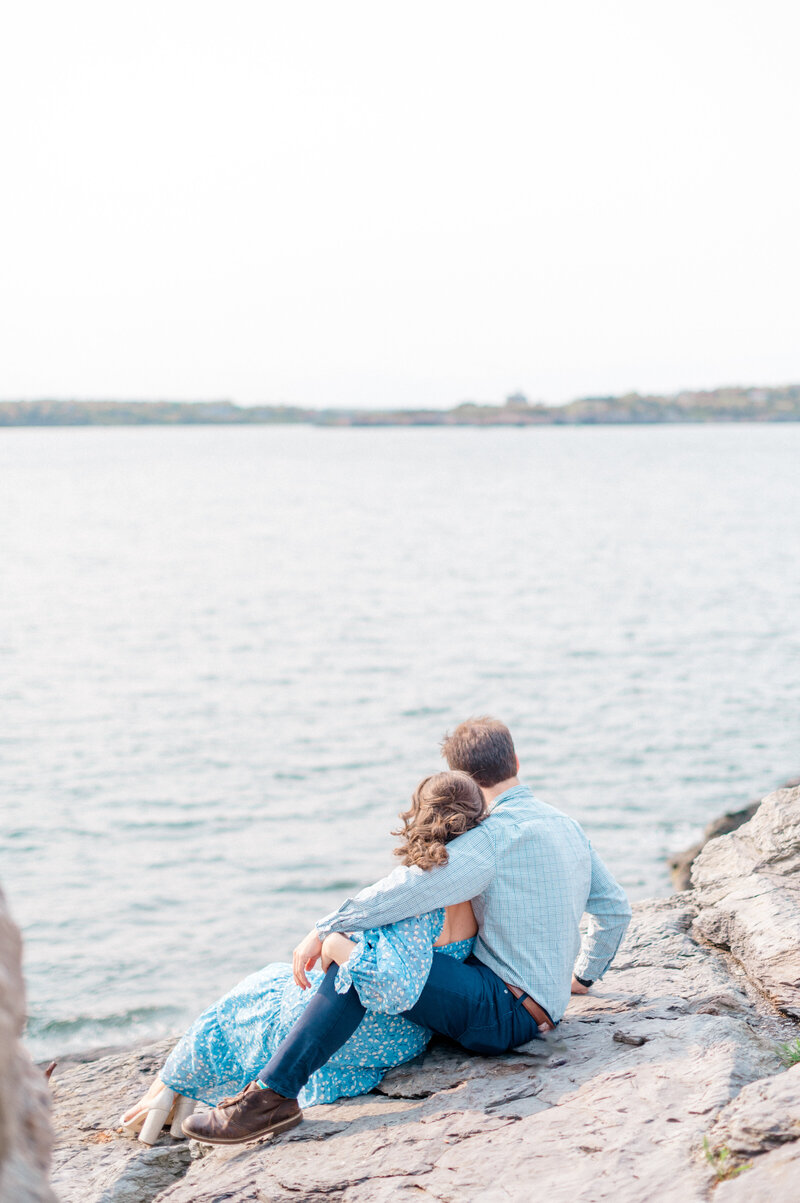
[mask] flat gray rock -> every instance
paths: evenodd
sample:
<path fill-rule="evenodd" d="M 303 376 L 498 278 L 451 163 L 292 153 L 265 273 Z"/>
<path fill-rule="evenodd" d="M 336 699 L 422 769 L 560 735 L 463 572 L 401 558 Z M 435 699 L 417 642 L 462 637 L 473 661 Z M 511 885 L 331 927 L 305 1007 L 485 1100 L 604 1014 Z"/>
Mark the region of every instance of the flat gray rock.
<path fill-rule="evenodd" d="M 157 1198 L 164 1189 L 185 1174 L 190 1162 L 190 1152 L 187 1143 L 172 1141 L 167 1135 L 151 1150 L 137 1141 L 123 1138 L 117 1126 L 119 1115 L 142 1094 L 164 1060 L 173 1040 L 126 1052 L 91 1058 L 70 1058 L 58 1064 L 51 1080 L 57 1137 L 53 1157 L 52 1182 L 62 1203 L 112 1203 L 141 1203 Z"/>
<path fill-rule="evenodd" d="M 548 1199 L 703 1200 L 712 1177 L 702 1157 L 702 1141 L 718 1114 L 747 1084 L 779 1070 L 774 1044 L 789 1032 L 788 1024 L 754 996 L 717 949 L 698 945 L 690 933 L 695 909 L 680 897 L 637 905 L 631 929 L 615 966 L 589 995 L 575 998 L 556 1033 L 504 1058 L 481 1058 L 439 1044 L 416 1062 L 392 1071 L 374 1094 L 308 1110 L 306 1122 L 286 1136 L 244 1148 L 192 1150 L 166 1136 L 152 1151 L 115 1133 L 115 1118 L 165 1056 L 166 1044 L 58 1069 L 53 1080 L 58 1141 L 54 1182 L 64 1203 L 152 1200 L 192 1203 L 221 1200 L 390 1200 L 426 1196 L 454 1202 L 530 1199 L 532 1174 Z M 616 1033 L 645 1040 L 639 1045 L 615 1041 Z"/>
<path fill-rule="evenodd" d="M 170 1043 L 59 1064 L 52 1082 L 57 1137 L 53 1181 L 62 1203 L 254 1203 L 269 1200 L 393 1203 L 427 1198 L 445 1203 L 517 1203 L 540 1197 L 548 1203 L 696 1203 L 800 1199 L 800 1067 L 785 1072 L 777 1054 L 777 1044 L 797 1039 L 798 869 L 800 865 L 800 788 L 771 795 L 747 825 L 708 844 L 696 866 L 695 891 L 637 905 L 627 938 L 607 976 L 585 996 L 575 997 L 557 1031 L 503 1058 L 481 1058 L 438 1043 L 416 1061 L 392 1071 L 373 1094 L 308 1110 L 304 1123 L 284 1136 L 249 1146 L 220 1149 L 175 1142 L 166 1134 L 152 1150 L 119 1135 L 115 1121 L 163 1060 Z"/>

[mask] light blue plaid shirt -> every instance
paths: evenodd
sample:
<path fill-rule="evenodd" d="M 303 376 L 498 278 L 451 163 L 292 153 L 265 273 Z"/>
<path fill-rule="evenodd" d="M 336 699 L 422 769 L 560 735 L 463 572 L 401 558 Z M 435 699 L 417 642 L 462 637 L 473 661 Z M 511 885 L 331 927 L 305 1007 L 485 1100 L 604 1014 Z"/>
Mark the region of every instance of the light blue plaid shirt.
<path fill-rule="evenodd" d="M 594 981 L 602 976 L 616 953 L 632 914 L 626 895 L 590 844 L 577 822 L 536 798 L 527 786 L 518 785 L 499 796 L 485 822 L 448 844 L 448 864 L 427 871 L 404 865 L 350 899 L 316 925 L 321 938 L 333 931 L 354 931 L 383 926 L 448 905 L 471 900 L 479 928 L 474 954 L 505 982 L 525 990 L 557 1023 L 564 1014 L 569 1000 L 572 974 Z M 589 927 L 582 946 L 579 925 L 584 912 L 590 913 Z"/>

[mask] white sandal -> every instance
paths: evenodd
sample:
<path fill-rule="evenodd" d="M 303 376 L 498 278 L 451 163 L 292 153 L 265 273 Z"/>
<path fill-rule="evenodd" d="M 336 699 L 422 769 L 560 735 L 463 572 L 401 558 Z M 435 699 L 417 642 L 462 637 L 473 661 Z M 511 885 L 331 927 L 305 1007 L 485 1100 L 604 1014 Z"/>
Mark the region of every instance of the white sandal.
<path fill-rule="evenodd" d="M 120 1123 L 125 1135 L 132 1136 L 138 1132 L 139 1141 L 150 1146 L 154 1145 L 167 1121 L 171 1118 L 173 1110 L 177 1111 L 176 1102 L 181 1097 L 168 1087 L 164 1087 L 157 1095 L 131 1114 L 127 1111 L 121 1118 Z"/>
<path fill-rule="evenodd" d="M 182 1124 L 189 1116 L 193 1114 L 196 1106 L 196 1100 L 184 1096 L 178 1095 L 175 1102 L 173 1119 L 170 1129 L 170 1133 L 173 1138 L 181 1140 L 188 1139 L 182 1129 Z"/>

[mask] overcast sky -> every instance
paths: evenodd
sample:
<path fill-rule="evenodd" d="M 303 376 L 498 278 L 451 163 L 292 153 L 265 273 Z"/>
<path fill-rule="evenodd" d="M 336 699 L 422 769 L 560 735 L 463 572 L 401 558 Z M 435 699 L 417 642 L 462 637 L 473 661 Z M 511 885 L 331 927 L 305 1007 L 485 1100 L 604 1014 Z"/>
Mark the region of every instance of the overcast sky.
<path fill-rule="evenodd" d="M 497 400 L 519 388 L 533 399 L 559 401 L 586 394 L 800 380 L 799 6 L 767 0 L 516 2 L 256 2 L 27 0 L 7 6 L 0 30 L 0 397 L 211 398 L 318 405 L 447 406 L 464 399 Z"/>

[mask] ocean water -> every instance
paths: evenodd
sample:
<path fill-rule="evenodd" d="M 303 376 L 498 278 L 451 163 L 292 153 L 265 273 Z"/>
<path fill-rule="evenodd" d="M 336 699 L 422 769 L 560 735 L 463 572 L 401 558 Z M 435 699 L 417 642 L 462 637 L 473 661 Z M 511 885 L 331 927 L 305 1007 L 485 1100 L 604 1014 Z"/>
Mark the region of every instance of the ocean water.
<path fill-rule="evenodd" d="M 690 843 L 706 822 L 800 772 L 800 425 L 619 428 L 328 430 L 301 427 L 5 430 L 0 433 L 0 877 L 25 938 L 30 1048 L 39 1057 L 178 1031 L 195 1013 L 245 973 L 287 954 L 316 918 L 392 866 L 390 830 L 420 776 L 441 767 L 437 744 L 446 730 L 473 713 L 505 718 L 515 734 L 524 777 L 543 798 L 576 816 L 634 899 L 670 890 L 664 857 Z"/>

